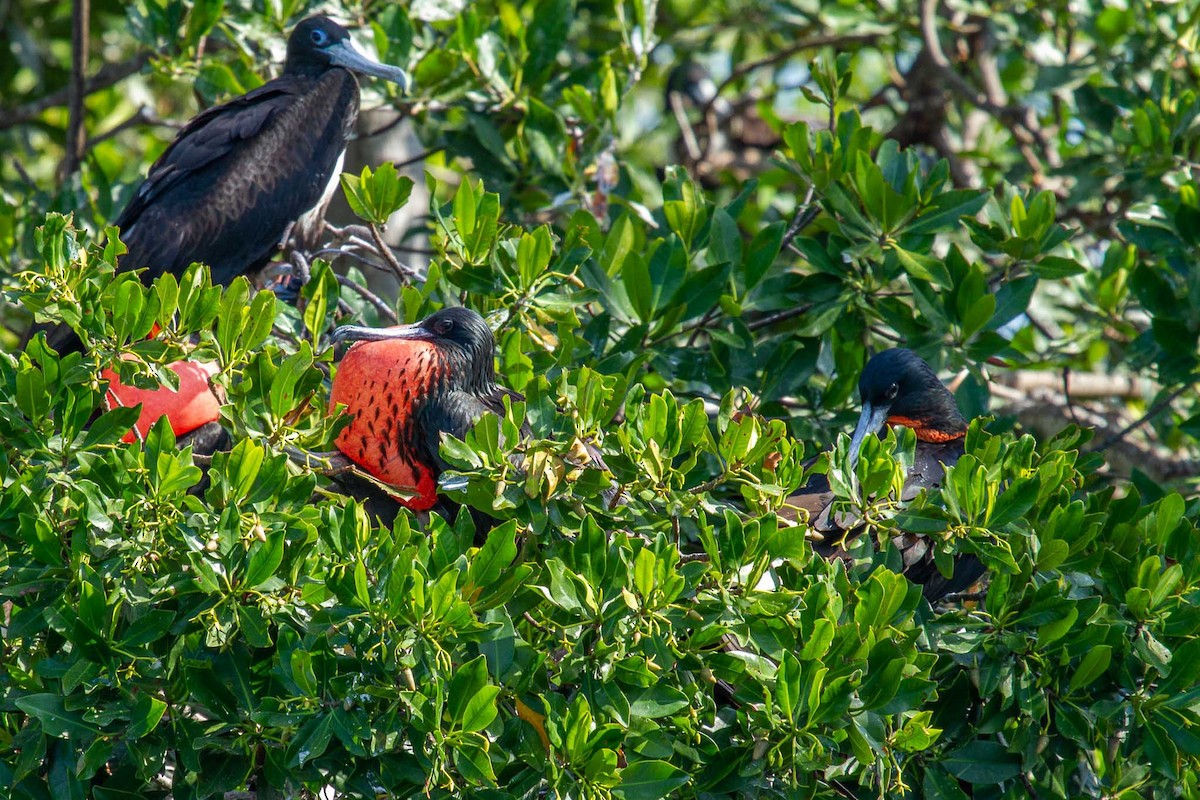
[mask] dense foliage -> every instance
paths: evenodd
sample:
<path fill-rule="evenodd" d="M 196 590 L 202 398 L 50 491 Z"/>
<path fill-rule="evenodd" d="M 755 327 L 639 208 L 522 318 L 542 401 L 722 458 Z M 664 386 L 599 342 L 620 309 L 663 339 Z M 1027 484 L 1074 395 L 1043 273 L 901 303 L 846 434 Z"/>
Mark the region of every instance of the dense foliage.
<path fill-rule="evenodd" d="M 346 244 L 292 259 L 310 273 L 295 308 L 241 280 L 215 288 L 201 266 L 148 286 L 113 269 L 121 247 L 110 223 L 170 134 L 138 123 L 185 119 L 203 105 L 243 92 L 269 75 L 290 24 L 315 8 L 167 1 L 92 5 L 93 62 L 131 65 L 120 84 L 96 78 L 86 107 L 87 147 L 78 169 L 58 170 L 70 123 L 58 93 L 69 80 L 70 7 L 55 4 L 36 20 L 11 3 L 0 32 L 18 59 L 0 59 L 1 96 L 0 247 L 14 335 L 33 312 L 73 324 L 89 351 L 60 358 L 39 343 L 0 354 L 0 592 L 4 599 L 0 723 L 0 780 L 17 797 L 314 796 L 326 786 L 347 796 L 616 797 L 1176 797 L 1200 793 L 1200 510 L 1189 465 L 1200 437 L 1196 147 L 1197 20 L 1183 4 L 984 7 L 648 2 L 411 3 L 338 6 L 382 59 L 414 71 L 411 96 L 365 83 L 368 99 L 413 116 L 430 200 L 405 237 L 403 284 L 394 300 L 358 290 L 373 270 Z M 446 494 L 502 520 L 493 530 L 404 515 L 387 529 L 337 489 L 321 463 L 341 422 L 327 405 L 334 324 L 417 319 L 449 302 L 479 309 L 496 330 L 498 375 L 527 398 L 444 447 Z M 973 422 L 964 455 L 940 487 L 904 505 L 895 500 L 915 443 L 904 429 L 866 444 L 853 481 L 844 451 L 865 354 L 903 341 L 946 374 L 966 370 L 956 395 Z M 100 413 L 103 366 L 148 385 L 174 379 L 164 365 L 186 354 L 216 362 L 233 450 L 198 459 L 161 424 L 142 442 L 123 444 L 134 410 Z M 993 383 L 1020 369 L 1107 371 L 1148 381 L 1149 395 L 1101 409 L 1119 419 L 1101 436 L 1067 423 L 1078 411 L 1067 394 L 1058 435 L 1035 437 L 999 405 Z M 706 62 L 740 113 L 766 118 L 780 134 L 770 162 L 715 158 L 743 146 L 715 108 L 686 108 L 708 165 L 668 151 L 679 122 L 659 98 L 674 65 Z M 851 562 L 821 560 L 780 513 L 790 494 L 818 470 L 884 545 L 860 536 Z M 991 571 L 984 592 L 932 608 L 900 574 L 890 531 L 932 534 L 946 568 L 955 552 L 975 552 Z M 389 163 L 345 175 L 347 206 L 374 233 L 424 200 Z M 1129 475 L 1105 468 L 1106 450 L 1130 439 L 1147 455 Z M 427 235 L 429 264 L 409 273 Z"/>

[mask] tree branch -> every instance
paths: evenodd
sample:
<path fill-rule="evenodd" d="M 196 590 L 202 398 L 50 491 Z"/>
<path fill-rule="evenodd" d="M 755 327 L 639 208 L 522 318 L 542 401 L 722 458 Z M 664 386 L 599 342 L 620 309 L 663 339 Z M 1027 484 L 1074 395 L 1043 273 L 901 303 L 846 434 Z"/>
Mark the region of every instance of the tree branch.
<path fill-rule="evenodd" d="M 78 170 L 86 151 L 85 106 L 86 86 L 85 75 L 87 67 L 90 23 L 90 0 L 74 0 L 72 20 L 72 57 L 70 81 L 68 87 L 68 126 L 65 144 L 65 155 L 59 167 L 58 178 L 60 185 L 69 180 Z"/>
<path fill-rule="evenodd" d="M 796 212 L 782 239 L 780 251 L 788 248 L 794 240 L 820 213 L 820 207 L 812 203 L 815 187 L 810 184 L 806 193 L 805 197 L 797 207 Z"/>
<path fill-rule="evenodd" d="M 389 305 L 368 289 L 357 282 L 338 275 L 337 279 L 340 285 L 353 291 L 376 308 L 382 317 L 394 325 L 399 323 L 398 317 Z"/>
<path fill-rule="evenodd" d="M 62 106 L 68 103 L 70 95 L 70 87 L 66 87 L 25 104 L 0 110 L 0 130 L 7 129 L 33 120 L 48 109 Z M 100 69 L 96 75 L 86 81 L 83 92 L 85 96 L 110 87 L 130 76 L 139 72 L 150 61 L 150 53 L 143 52 L 126 61 L 114 64 L 107 64 Z"/>
<path fill-rule="evenodd" d="M 747 328 L 751 331 L 756 331 L 774 324 L 801 316 L 810 310 L 811 304 L 804 305 L 771 314 L 749 323 L 747 323 Z"/>
<path fill-rule="evenodd" d="M 1036 152 L 1051 156 L 1054 151 L 1048 139 L 1040 129 L 1032 109 L 1018 105 L 1005 105 L 995 102 L 985 94 L 974 87 L 956 71 L 942 49 L 938 35 L 936 19 L 940 0 L 920 0 L 920 29 L 926 51 L 940 72 L 947 86 L 965 100 L 1009 125 L 1016 140 L 1026 148 L 1036 145 L 1037 151 L 1022 149 L 1032 169 L 1040 173 L 1042 168 Z"/>
<path fill-rule="evenodd" d="M 141 106 L 133 115 L 104 132 L 89 138 L 86 143 L 85 152 L 90 150 L 99 144 L 118 135 L 129 128 L 145 125 L 165 127 L 177 130 L 182 129 L 182 124 L 161 119 L 155 115 L 145 106 Z"/>
<path fill-rule="evenodd" d="M 1099 451 L 1106 450 L 1121 441 L 1129 434 L 1167 409 L 1171 403 L 1185 392 L 1191 390 L 1194 384 L 1186 383 L 1177 388 L 1151 406 L 1144 415 L 1126 426 L 1116 433 L 1096 445 L 1093 449 Z"/>
<path fill-rule="evenodd" d="M 719 86 L 717 90 L 705 105 L 703 112 L 706 117 L 714 101 L 732 84 L 754 71 L 786 61 L 798 53 L 806 50 L 830 46 L 839 46 L 851 44 L 873 44 L 882 37 L 883 33 L 869 33 L 867 34 L 832 34 L 797 40 L 787 47 L 759 60 L 743 63 L 734 68 L 729 76 Z"/>
<path fill-rule="evenodd" d="M 401 282 L 405 283 L 418 276 L 412 269 L 404 267 L 396 258 L 393 252 L 383 239 L 379 226 L 372 223 L 368 226 L 372 239 L 379 254 Z"/>

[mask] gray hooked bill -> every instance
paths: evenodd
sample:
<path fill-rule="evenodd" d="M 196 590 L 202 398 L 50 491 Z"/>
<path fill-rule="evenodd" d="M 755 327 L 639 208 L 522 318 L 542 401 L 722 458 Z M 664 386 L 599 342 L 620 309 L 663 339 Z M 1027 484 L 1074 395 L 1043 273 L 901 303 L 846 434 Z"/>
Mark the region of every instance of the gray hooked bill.
<path fill-rule="evenodd" d="M 418 324 L 409 324 L 383 328 L 349 325 L 337 327 L 331 338 L 333 343 L 360 341 L 382 341 L 400 339 L 432 339 L 432 333 Z"/>
<path fill-rule="evenodd" d="M 860 416 L 851 440 L 849 451 L 849 459 L 851 471 L 855 469 L 863 441 L 867 435 L 878 433 L 885 425 L 889 411 L 889 407 L 877 407 L 869 401 L 864 401 Z"/>
<path fill-rule="evenodd" d="M 407 73 L 401 68 L 376 62 L 366 56 L 356 49 L 348 38 L 333 45 L 328 48 L 329 57 L 332 64 L 345 68 L 354 72 L 379 78 L 399 85 L 404 93 L 410 89 L 410 79 Z"/>

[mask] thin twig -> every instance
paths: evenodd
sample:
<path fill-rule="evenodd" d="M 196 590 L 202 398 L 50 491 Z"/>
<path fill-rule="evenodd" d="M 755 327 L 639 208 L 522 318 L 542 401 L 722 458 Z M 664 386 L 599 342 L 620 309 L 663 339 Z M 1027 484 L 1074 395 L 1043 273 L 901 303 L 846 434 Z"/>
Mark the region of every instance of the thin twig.
<path fill-rule="evenodd" d="M 522 618 L 536 629 L 544 634 L 548 636 L 554 637 L 555 633 L 541 623 L 538 622 L 528 611 L 522 613 Z"/>
<path fill-rule="evenodd" d="M 720 309 L 719 306 L 714 306 L 707 311 L 693 328 L 686 344 L 688 348 L 693 347 L 697 338 L 702 330 L 706 328 L 718 314 Z"/>
<path fill-rule="evenodd" d="M 806 304 L 796 308 L 780 311 L 747 324 L 747 328 L 753 332 L 780 322 L 786 321 L 802 315 L 808 312 L 811 308 L 811 304 Z"/>
<path fill-rule="evenodd" d="M 415 276 L 407 269 L 398 261 L 388 245 L 384 241 L 378 225 L 372 223 L 368 227 L 378 252 L 402 283 L 406 282 Z"/>
<path fill-rule="evenodd" d="M 789 247 L 794 240 L 820 213 L 820 207 L 812 205 L 815 187 L 810 184 L 803 201 L 797 206 L 797 210 L 782 239 L 781 250 Z"/>
<path fill-rule="evenodd" d="M 12 164 L 18 175 L 32 191 L 37 191 L 39 187 L 29 174 L 19 159 L 15 157 L 12 160 Z"/>
<path fill-rule="evenodd" d="M 884 36 L 880 33 L 871 33 L 867 34 L 837 34 L 816 36 L 808 39 L 797 40 L 787 47 L 759 60 L 739 64 L 720 85 L 703 109 L 703 115 L 707 115 L 714 101 L 732 84 L 754 71 L 786 61 L 798 53 L 805 50 L 831 46 L 837 46 L 853 44 L 873 44 Z"/>
<path fill-rule="evenodd" d="M 1094 450 L 1100 451 L 1108 449 L 1122 440 L 1129 434 L 1164 411 L 1176 399 L 1195 385 L 1191 383 L 1187 383 L 1179 387 L 1151 406 L 1144 415 L 1095 446 Z"/>
<path fill-rule="evenodd" d="M 0 129 L 6 129 L 32 120 L 48 109 L 65 105 L 69 102 L 71 88 L 67 87 L 25 104 L 0 111 Z M 151 55 L 147 52 L 139 54 L 128 60 L 117 64 L 107 64 L 98 71 L 96 75 L 86 81 L 83 94 L 88 95 L 107 88 L 132 75 L 138 73 L 149 61 Z"/>
<path fill-rule="evenodd" d="M 398 317 L 388 304 L 364 286 L 343 276 L 337 275 L 337 279 L 340 285 L 350 289 L 374 306 L 381 316 L 394 325 L 399 323 Z"/>
<path fill-rule="evenodd" d="M 142 106 L 132 116 L 106 131 L 88 139 L 86 145 L 86 150 L 90 150 L 97 145 L 118 135 L 129 128 L 145 125 L 161 126 L 178 130 L 182 127 L 180 123 L 164 120 L 152 114 L 146 106 Z"/>
<path fill-rule="evenodd" d="M 383 264 L 366 257 L 352 249 L 332 247 L 334 248 L 326 248 L 313 252 L 314 257 L 331 257 L 331 261 L 339 257 L 347 257 L 366 267 L 389 274 L 392 272 L 390 268 Z"/>
<path fill-rule="evenodd" d="M 428 158 L 445 150 L 445 147 L 436 147 L 424 151 L 401 162 L 392 162 L 398 171 L 408 166 L 427 160 Z"/>
<path fill-rule="evenodd" d="M 904 341 L 902 337 L 896 335 L 888 331 L 877 325 L 869 326 L 871 331 L 882 338 L 898 343 L 902 343 Z"/>

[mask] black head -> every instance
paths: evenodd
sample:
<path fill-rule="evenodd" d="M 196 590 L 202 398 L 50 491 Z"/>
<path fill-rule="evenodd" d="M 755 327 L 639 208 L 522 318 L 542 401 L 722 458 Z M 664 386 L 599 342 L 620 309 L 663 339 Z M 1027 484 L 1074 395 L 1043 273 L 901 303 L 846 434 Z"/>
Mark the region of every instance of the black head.
<path fill-rule="evenodd" d="M 288 39 L 287 60 L 284 72 L 288 75 L 317 76 L 330 69 L 340 67 L 361 74 L 370 75 L 394 82 L 407 89 L 409 81 L 407 74 L 399 68 L 374 62 L 358 51 L 353 44 L 347 29 L 325 16 L 312 16 L 296 25 Z"/>
<path fill-rule="evenodd" d="M 958 408 L 954 397 L 924 360 L 910 350 L 896 348 L 879 352 L 869 360 L 860 377 L 859 390 L 862 409 L 851 444 L 851 464 L 855 462 L 863 439 L 867 434 L 876 433 L 888 423 L 912 428 L 919 438 L 934 441 L 943 441 L 963 436 L 968 425 Z"/>
<path fill-rule="evenodd" d="M 462 307 L 447 307 L 436 312 L 417 323 L 386 328 L 369 328 L 354 326 L 342 326 L 333 333 L 333 341 L 380 341 L 402 339 L 427 341 L 434 345 L 443 356 L 448 367 L 450 382 L 458 389 L 475 393 L 486 393 L 495 389 L 494 357 L 495 343 L 493 333 L 483 318 L 473 310 Z"/>

